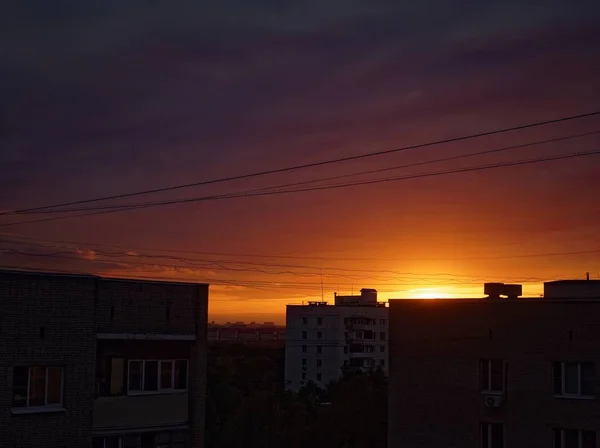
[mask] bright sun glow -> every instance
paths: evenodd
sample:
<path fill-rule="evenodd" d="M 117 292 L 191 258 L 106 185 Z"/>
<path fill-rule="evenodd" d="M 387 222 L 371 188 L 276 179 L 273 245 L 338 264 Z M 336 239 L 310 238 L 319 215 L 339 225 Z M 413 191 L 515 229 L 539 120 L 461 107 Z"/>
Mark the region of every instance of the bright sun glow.
<path fill-rule="evenodd" d="M 449 298 L 452 296 L 437 289 L 415 289 L 412 297 L 417 298 L 426 299 L 445 298 Z"/>

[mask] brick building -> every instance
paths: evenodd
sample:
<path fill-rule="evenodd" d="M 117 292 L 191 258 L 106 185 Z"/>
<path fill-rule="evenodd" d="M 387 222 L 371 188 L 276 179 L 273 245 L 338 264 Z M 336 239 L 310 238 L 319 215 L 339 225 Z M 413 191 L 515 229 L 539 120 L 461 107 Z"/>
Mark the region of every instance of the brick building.
<path fill-rule="evenodd" d="M 42 447 L 147 448 L 151 447 L 196 448 L 204 446 L 206 359 L 206 341 L 208 285 L 196 284 L 114 279 L 88 276 L 9 271 L 0 271 L 0 444 L 1 448 Z"/>
<path fill-rule="evenodd" d="M 560 289 L 563 295 L 540 298 L 502 298 L 497 293 L 482 299 L 390 300 L 389 448 L 505 448 L 590 448 L 598 446 L 600 426 L 600 297 L 583 297 L 580 281 L 572 283 L 574 290 L 569 290 L 566 283 L 545 285 L 548 292 Z M 568 291 L 577 291 L 574 298 Z"/>

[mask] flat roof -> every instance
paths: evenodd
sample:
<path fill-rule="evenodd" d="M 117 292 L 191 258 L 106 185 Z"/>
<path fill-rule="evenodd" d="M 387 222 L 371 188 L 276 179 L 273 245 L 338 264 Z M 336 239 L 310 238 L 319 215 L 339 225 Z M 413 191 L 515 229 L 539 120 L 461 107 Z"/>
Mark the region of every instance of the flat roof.
<path fill-rule="evenodd" d="M 495 298 L 484 297 L 480 298 L 433 298 L 429 299 L 419 298 L 391 298 L 388 302 L 391 306 L 403 302 L 419 302 L 428 303 L 433 302 L 437 303 L 444 302 L 471 304 L 475 303 L 482 304 L 492 304 L 509 303 L 511 304 L 520 302 L 529 303 L 566 303 L 564 302 L 575 303 L 587 302 L 600 304 L 600 297 L 584 297 L 580 298 L 576 297 L 568 298 L 554 298 L 534 297 L 502 298 Z"/>
<path fill-rule="evenodd" d="M 71 277 L 89 279 L 100 279 L 108 281 L 121 281 L 147 283 L 169 284 L 194 286 L 199 285 L 209 285 L 209 283 L 203 282 L 188 282 L 173 280 L 163 280 L 139 278 L 121 277 L 108 277 L 95 274 L 75 273 L 48 271 L 44 271 L 20 269 L 0 269 L 0 274 L 6 273 L 7 274 L 44 276 L 63 277 Z"/>
<path fill-rule="evenodd" d="M 568 279 L 566 280 L 559 280 L 544 282 L 544 284 L 597 284 L 595 285 L 600 284 L 600 280 L 596 279 L 589 279 L 591 280 L 583 279 Z"/>

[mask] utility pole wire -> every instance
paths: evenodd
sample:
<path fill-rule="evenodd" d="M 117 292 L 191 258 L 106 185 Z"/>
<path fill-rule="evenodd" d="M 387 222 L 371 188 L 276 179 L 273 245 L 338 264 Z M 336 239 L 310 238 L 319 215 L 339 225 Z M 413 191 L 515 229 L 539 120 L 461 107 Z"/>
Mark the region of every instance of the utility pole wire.
<path fill-rule="evenodd" d="M 587 113 L 563 117 L 556 119 L 536 122 L 505 128 L 462 136 L 406 146 L 398 148 L 367 153 L 306 164 L 289 166 L 282 168 L 251 173 L 179 185 L 120 194 L 62 203 L 28 208 L 0 213 L 0 216 L 10 214 L 41 210 L 101 201 L 118 199 L 147 194 L 151 194 L 218 183 L 292 171 L 345 162 L 390 154 L 403 151 L 446 144 L 456 142 L 526 129 L 600 115 L 600 110 Z"/>

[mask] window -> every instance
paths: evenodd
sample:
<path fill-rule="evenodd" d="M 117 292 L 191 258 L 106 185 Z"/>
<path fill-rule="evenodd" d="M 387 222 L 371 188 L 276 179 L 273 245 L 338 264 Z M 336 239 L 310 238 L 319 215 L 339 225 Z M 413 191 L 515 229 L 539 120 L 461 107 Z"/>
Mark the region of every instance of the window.
<path fill-rule="evenodd" d="M 99 437 L 93 439 L 93 448 L 141 448 L 141 440 L 140 436 L 136 435 L 129 435 L 127 436 L 119 436 Z"/>
<path fill-rule="evenodd" d="M 169 432 L 159 433 L 155 435 L 153 447 L 158 448 L 185 448 L 185 433 L 182 431 L 173 431 Z"/>
<path fill-rule="evenodd" d="M 317 323 L 318 325 L 322 325 L 323 321 L 324 320 L 320 317 L 318 318 L 317 319 Z"/>
<path fill-rule="evenodd" d="M 384 341 L 386 337 L 386 333 L 384 332 L 380 332 L 380 340 Z"/>
<path fill-rule="evenodd" d="M 591 362 L 554 362 L 554 393 L 558 395 L 569 396 L 594 396 L 594 364 Z"/>
<path fill-rule="evenodd" d="M 302 317 L 302 324 L 307 325 L 308 323 L 308 318 L 306 317 Z"/>
<path fill-rule="evenodd" d="M 596 433 L 593 431 L 566 429 L 559 429 L 557 428 L 553 430 L 554 434 L 554 448 L 596 448 Z"/>
<path fill-rule="evenodd" d="M 302 339 L 305 340 L 307 339 L 307 331 L 302 331 Z"/>
<path fill-rule="evenodd" d="M 316 363 L 317 367 L 317 368 L 321 368 L 322 366 L 322 361 L 321 359 L 317 359 Z"/>
<path fill-rule="evenodd" d="M 383 346 L 380 346 L 380 351 L 381 353 L 385 353 L 385 346 L 381 345 Z"/>
<path fill-rule="evenodd" d="M 379 361 L 379 365 L 382 367 L 386 366 L 385 365 L 385 361 L 386 360 L 382 359 Z"/>
<path fill-rule="evenodd" d="M 317 348 L 317 354 L 321 354 L 322 352 L 322 346 L 318 345 Z"/>
<path fill-rule="evenodd" d="M 63 371 L 62 367 L 47 367 L 33 366 L 31 367 L 15 367 L 13 370 L 13 397 L 12 408 L 21 408 L 44 407 L 50 406 L 61 407 L 63 394 Z"/>
<path fill-rule="evenodd" d="M 344 346 L 344 354 L 348 354 L 348 346 Z"/>
<path fill-rule="evenodd" d="M 160 393 L 187 390 L 188 385 L 188 360 L 131 360 L 128 364 L 128 393 Z"/>
<path fill-rule="evenodd" d="M 301 376 L 302 380 L 306 380 L 306 372 L 302 372 Z"/>
<path fill-rule="evenodd" d="M 303 358 L 302 361 L 302 366 L 306 366 L 307 365 L 307 361 L 306 358 Z"/>
<path fill-rule="evenodd" d="M 321 381 L 322 379 L 322 375 L 321 373 L 317 373 L 316 376 L 317 381 Z"/>
<path fill-rule="evenodd" d="M 480 387 L 483 392 L 504 392 L 504 363 L 502 360 L 494 359 L 495 360 L 488 359 L 480 360 Z"/>
<path fill-rule="evenodd" d="M 499 423 L 481 423 L 481 448 L 504 448 L 504 428 L 503 424 Z"/>
<path fill-rule="evenodd" d="M 322 339 L 322 332 L 320 331 L 317 332 L 317 337 L 318 339 Z"/>
<path fill-rule="evenodd" d="M 383 327 L 385 326 L 385 319 L 380 319 L 380 326 Z"/>
<path fill-rule="evenodd" d="M 302 353 L 306 353 L 307 351 L 307 347 L 306 345 L 302 345 Z"/>

